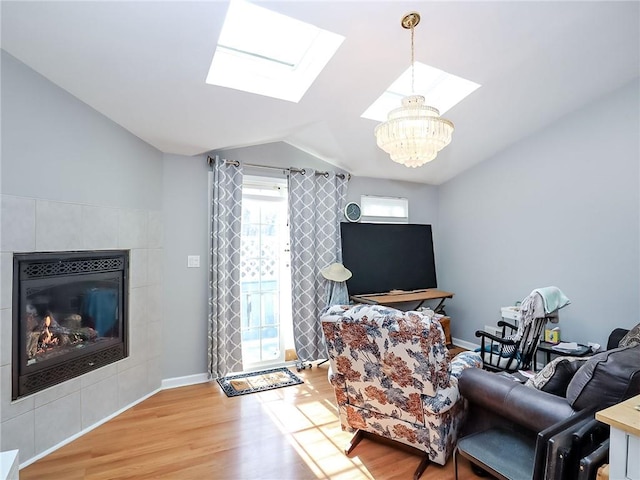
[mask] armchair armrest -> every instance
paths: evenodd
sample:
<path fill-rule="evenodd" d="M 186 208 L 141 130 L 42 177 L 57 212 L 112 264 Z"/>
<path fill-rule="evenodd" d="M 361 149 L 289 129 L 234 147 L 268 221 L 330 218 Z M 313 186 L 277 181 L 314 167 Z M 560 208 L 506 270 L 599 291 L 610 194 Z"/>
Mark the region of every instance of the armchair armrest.
<path fill-rule="evenodd" d="M 459 381 L 460 394 L 471 403 L 500 416 L 516 424 L 524 427 L 532 431 L 538 432 L 576 413 L 566 400 L 566 399 L 528 387 L 509 379 L 493 373 L 477 369 L 468 369 L 462 372 Z"/>
<path fill-rule="evenodd" d="M 462 372 L 467 369 L 472 368 L 476 368 L 481 369 L 483 364 L 482 359 L 479 353 L 470 351 L 464 351 L 455 356 L 451 361 L 451 377 L 459 378 Z"/>
<path fill-rule="evenodd" d="M 439 389 L 434 397 L 424 396 L 424 406 L 427 411 L 432 414 L 440 414 L 447 411 L 458 403 L 461 397 L 458 384 L 461 373 L 467 369 L 478 369 L 482 367 L 482 357 L 476 352 L 467 351 L 460 353 L 451 360 L 451 372 L 449 378 L 450 382 L 448 387 Z"/>
<path fill-rule="evenodd" d="M 482 330 L 478 330 L 474 333 L 476 337 L 482 337 L 490 339 L 493 342 L 499 343 L 505 345 L 515 345 L 516 343 L 514 340 L 508 339 L 491 334 Z"/>
<path fill-rule="evenodd" d="M 515 331 L 519 328 L 514 324 L 510 323 L 504 320 L 501 320 L 497 322 L 497 326 L 499 327 L 503 327 L 503 333 L 504 331 L 504 327 L 508 327 L 509 328 L 513 331 Z"/>

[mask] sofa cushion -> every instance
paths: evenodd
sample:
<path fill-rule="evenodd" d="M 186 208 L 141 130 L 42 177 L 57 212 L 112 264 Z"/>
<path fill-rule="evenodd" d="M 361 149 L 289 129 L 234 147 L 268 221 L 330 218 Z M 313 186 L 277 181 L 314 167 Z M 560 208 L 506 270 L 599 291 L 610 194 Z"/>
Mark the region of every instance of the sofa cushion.
<path fill-rule="evenodd" d="M 579 410 L 586 408 L 600 408 L 612 405 L 637 393 L 629 390 L 637 388 L 637 379 L 640 375 L 640 344 L 627 347 L 622 347 L 597 354 L 590 358 L 576 373 L 568 386 L 566 396 L 567 400 L 574 409 Z"/>
<path fill-rule="evenodd" d="M 640 344 L 640 322 L 628 332 L 625 335 L 620 341 L 618 345 L 620 347 L 624 347 L 633 345 Z"/>
<path fill-rule="evenodd" d="M 563 397 L 565 397 L 569 383 L 576 372 L 587 362 L 588 358 L 566 356 L 568 357 L 557 357 L 549 363 L 538 373 L 532 378 L 527 381 L 525 385 L 549 393 Z"/>

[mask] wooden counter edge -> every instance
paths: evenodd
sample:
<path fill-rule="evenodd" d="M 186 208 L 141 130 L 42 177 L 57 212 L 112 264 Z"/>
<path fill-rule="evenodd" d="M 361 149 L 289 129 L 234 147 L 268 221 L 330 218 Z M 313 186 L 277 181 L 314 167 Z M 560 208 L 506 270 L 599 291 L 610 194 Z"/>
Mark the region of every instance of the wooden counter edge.
<path fill-rule="evenodd" d="M 596 412 L 595 417 L 596 419 L 613 427 L 624 431 L 630 434 L 640 437 L 640 411 L 635 409 L 636 406 L 640 406 L 640 394 L 629 399 L 600 411 Z"/>
<path fill-rule="evenodd" d="M 453 298 L 454 293 L 435 289 L 422 289 L 424 290 L 410 291 L 400 291 L 392 293 L 367 294 L 357 295 L 352 295 L 350 298 L 354 301 L 367 304 L 380 305 L 397 303 L 421 301 Z"/>

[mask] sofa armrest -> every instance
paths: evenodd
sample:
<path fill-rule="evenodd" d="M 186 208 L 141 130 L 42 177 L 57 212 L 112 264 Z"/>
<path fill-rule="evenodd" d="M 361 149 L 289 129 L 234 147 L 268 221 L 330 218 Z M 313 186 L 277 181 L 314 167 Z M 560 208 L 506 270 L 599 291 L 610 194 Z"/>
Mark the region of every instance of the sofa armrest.
<path fill-rule="evenodd" d="M 471 403 L 500 416 L 516 424 L 535 432 L 538 432 L 576 413 L 565 399 L 542 391 L 527 387 L 517 382 L 494 373 L 478 369 L 467 369 L 462 372 L 459 381 L 460 394 Z"/>

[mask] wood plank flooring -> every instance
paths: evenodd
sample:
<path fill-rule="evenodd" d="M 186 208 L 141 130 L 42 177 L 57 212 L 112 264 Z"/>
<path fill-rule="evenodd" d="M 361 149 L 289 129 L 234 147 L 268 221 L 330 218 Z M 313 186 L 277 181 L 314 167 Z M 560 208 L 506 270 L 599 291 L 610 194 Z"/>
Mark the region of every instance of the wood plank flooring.
<path fill-rule="evenodd" d="M 20 480 L 129 479 L 265 479 L 269 480 L 362 479 L 411 479 L 420 457 L 365 438 L 348 458 L 344 455 L 343 448 L 351 437 L 350 433 L 342 432 L 338 421 L 333 392 L 327 380 L 327 364 L 298 373 L 305 380 L 305 384 L 228 399 L 215 382 L 162 391 L 101 426 L 20 471 Z M 454 478 L 453 463 L 451 459 L 445 466 L 430 464 L 422 476 L 422 480 L 450 480 Z M 476 480 L 465 459 L 460 459 L 460 480 Z"/>

